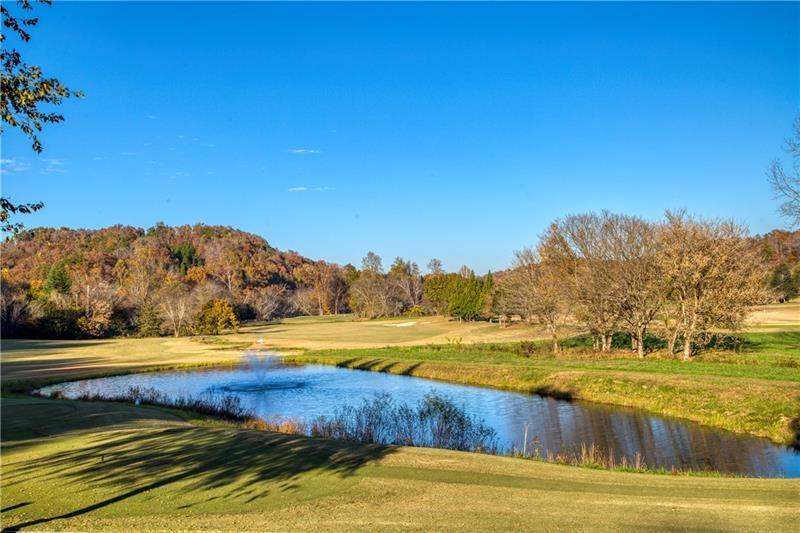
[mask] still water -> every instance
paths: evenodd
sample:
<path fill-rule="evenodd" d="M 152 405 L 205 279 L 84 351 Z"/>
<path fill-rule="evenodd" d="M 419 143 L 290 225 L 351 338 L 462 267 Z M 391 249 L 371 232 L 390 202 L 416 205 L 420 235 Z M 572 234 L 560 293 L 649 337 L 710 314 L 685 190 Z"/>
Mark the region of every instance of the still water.
<path fill-rule="evenodd" d="M 582 444 L 596 446 L 620 462 L 624 456 L 631 463 L 638 454 L 650 468 L 702 469 L 762 477 L 800 477 L 800 452 L 764 440 L 706 428 L 690 422 L 656 416 L 643 411 L 432 381 L 426 379 L 318 365 L 284 366 L 274 360 L 251 357 L 241 368 L 137 374 L 79 381 L 45 387 L 41 392 L 49 395 L 58 390 L 71 399 L 86 394 L 110 397 L 126 393 L 130 387 L 151 387 L 170 396 L 191 396 L 236 394 L 245 406 L 262 418 L 288 418 L 309 421 L 320 415 L 332 415 L 337 408 L 347 404 L 356 405 L 380 392 L 390 393 L 396 401 L 414 405 L 426 394 L 432 392 L 447 396 L 495 429 L 502 449 L 522 449 L 527 429 L 528 450 L 537 449 L 541 454 L 578 451 Z"/>

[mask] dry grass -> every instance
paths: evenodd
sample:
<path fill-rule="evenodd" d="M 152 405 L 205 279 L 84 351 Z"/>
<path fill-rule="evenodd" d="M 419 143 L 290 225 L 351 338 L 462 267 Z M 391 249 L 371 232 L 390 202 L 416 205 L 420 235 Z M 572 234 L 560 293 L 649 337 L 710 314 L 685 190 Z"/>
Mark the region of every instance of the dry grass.
<path fill-rule="evenodd" d="M 361 320 L 347 314 L 337 317 L 301 317 L 283 320 L 275 324 L 248 326 L 241 329 L 238 338 L 254 343 L 262 340 L 267 347 L 279 349 L 292 349 L 365 348 L 389 346 L 409 346 L 427 344 L 494 342 L 508 342 L 542 338 L 546 336 L 542 328 L 519 325 L 503 329 L 497 323 L 479 322 L 461 322 L 438 316 L 409 318 L 405 317 L 376 320 Z"/>
<path fill-rule="evenodd" d="M 758 307 L 754 309 L 748 321 L 748 331 L 761 331 L 771 329 L 791 330 L 800 329 L 800 300 L 793 300 L 795 301 L 779 304 L 772 304 Z"/>

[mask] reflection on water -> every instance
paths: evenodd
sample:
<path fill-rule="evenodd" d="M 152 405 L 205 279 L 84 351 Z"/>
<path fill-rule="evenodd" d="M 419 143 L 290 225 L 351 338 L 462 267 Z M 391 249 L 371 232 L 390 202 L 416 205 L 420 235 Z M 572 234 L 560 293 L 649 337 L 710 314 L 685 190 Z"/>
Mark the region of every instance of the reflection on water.
<path fill-rule="evenodd" d="M 311 420 L 320 415 L 332 415 L 337 407 L 347 404 L 355 405 L 379 392 L 388 392 L 399 402 L 415 404 L 427 393 L 434 392 L 451 397 L 471 414 L 481 417 L 496 430 L 501 447 L 522 449 L 527 424 L 528 450 L 537 449 L 543 454 L 580 450 L 581 444 L 594 445 L 620 462 L 624 456 L 631 463 L 639 453 L 650 468 L 703 469 L 766 477 L 800 477 L 800 453 L 764 440 L 705 428 L 689 422 L 659 417 L 641 411 L 444 383 L 424 379 L 317 365 L 283 366 L 274 358 L 250 354 L 239 369 L 136 374 L 68 383 L 45 388 L 44 393 L 61 390 L 68 398 L 88 394 L 114 395 L 124 393 L 132 386 L 149 387 L 170 395 L 235 394 L 259 416 Z"/>

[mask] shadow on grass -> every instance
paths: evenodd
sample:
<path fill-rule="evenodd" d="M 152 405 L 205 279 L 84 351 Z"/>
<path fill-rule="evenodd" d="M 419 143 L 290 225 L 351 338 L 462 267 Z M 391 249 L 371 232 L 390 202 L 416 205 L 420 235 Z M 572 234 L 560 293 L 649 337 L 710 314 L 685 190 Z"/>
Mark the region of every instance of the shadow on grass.
<path fill-rule="evenodd" d="M 572 401 L 575 396 L 574 390 L 562 389 L 549 385 L 544 385 L 532 389 L 531 392 L 538 395 L 557 399 L 561 400 Z"/>
<path fill-rule="evenodd" d="M 39 527 L 54 520 L 73 518 L 126 500 L 139 494 L 178 482 L 185 483 L 181 490 L 200 491 L 225 487 L 225 497 L 246 497 L 255 493 L 251 500 L 273 491 L 293 491 L 296 478 L 304 473 L 316 471 L 349 476 L 365 463 L 379 459 L 392 452 L 393 448 L 375 445 L 359 445 L 325 441 L 303 437 L 241 430 L 207 429 L 186 426 L 161 430 L 98 436 L 79 449 L 70 449 L 39 459 L 36 469 L 47 473 L 32 477 L 30 471 L 22 471 L 5 476 L 4 483 L 11 484 L 37 477 L 52 479 L 66 479 L 84 487 L 101 486 L 120 489 L 114 496 L 62 514 L 36 519 L 6 527 L 2 531 L 17 531 L 24 528 Z"/>
<path fill-rule="evenodd" d="M 81 357 L 49 358 L 17 360 L 4 359 L 0 364 L 0 370 L 3 378 L 2 389 L 4 393 L 23 393 L 28 394 L 35 389 L 49 384 L 66 381 L 71 379 L 97 377 L 120 371 L 120 364 L 90 356 Z M 4 356 L 7 350 L 4 342 L 3 347 Z M 142 367 L 146 366 L 147 362 L 142 362 Z"/>
<path fill-rule="evenodd" d="M 389 361 L 380 358 L 376 359 L 362 360 L 359 358 L 350 358 L 337 362 L 336 367 L 358 370 L 374 371 L 384 373 L 391 373 L 406 376 L 411 376 L 416 369 L 424 363 L 420 362 L 414 363 L 409 365 L 401 371 L 398 372 L 393 370 L 401 363 L 397 361 Z"/>
<path fill-rule="evenodd" d="M 95 339 L 89 340 L 58 340 L 36 339 L 3 339 L 3 352 L 13 353 L 17 351 L 46 350 L 60 350 L 84 346 L 88 344 L 95 346 L 110 344 L 112 341 Z"/>
<path fill-rule="evenodd" d="M 4 513 L 9 512 L 13 510 L 21 508 L 31 504 L 31 502 L 23 502 L 4 508 L 0 510 L 0 513 Z"/>
<path fill-rule="evenodd" d="M 336 366 L 342 368 L 346 368 L 358 370 L 379 370 L 375 368 L 386 361 L 384 359 L 376 359 L 362 360 L 359 358 L 350 358 L 336 363 Z"/>
<path fill-rule="evenodd" d="M 768 351 L 774 351 L 784 353 L 791 353 L 796 351 L 800 345 L 800 331 L 780 331 L 776 332 L 756 333 L 744 334 L 739 339 L 742 353 L 758 353 Z"/>
<path fill-rule="evenodd" d="M 800 415 L 791 421 L 789 426 L 791 431 L 793 432 L 793 439 L 791 443 L 790 442 L 790 447 L 799 452 L 800 452 Z"/>

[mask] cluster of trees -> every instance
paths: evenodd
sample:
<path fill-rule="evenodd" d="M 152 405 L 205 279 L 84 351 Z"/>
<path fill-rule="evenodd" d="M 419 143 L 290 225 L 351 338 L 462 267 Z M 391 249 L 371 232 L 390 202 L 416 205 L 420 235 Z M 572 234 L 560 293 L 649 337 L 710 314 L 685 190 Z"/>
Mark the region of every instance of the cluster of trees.
<path fill-rule="evenodd" d="M 775 230 L 752 240 L 767 264 L 769 269 L 769 287 L 774 292 L 776 299 L 780 302 L 784 302 L 800 296 L 800 230 L 793 231 Z"/>
<path fill-rule="evenodd" d="M 490 310 L 487 306 L 493 286 L 492 273 L 479 277 L 465 265 L 458 273 L 445 273 L 439 259 L 432 259 L 428 265 L 429 273 L 423 277 L 417 264 L 398 257 L 391 265 L 388 272 L 384 272 L 381 257 L 371 252 L 362 261 L 362 270 L 349 270 L 347 275 L 350 282 L 350 306 L 355 313 L 363 317 L 374 318 L 386 316 L 436 314 L 455 317 L 460 320 L 473 320 L 483 316 L 488 318 Z"/>
<path fill-rule="evenodd" d="M 303 283 L 302 273 L 314 263 L 294 252 L 279 252 L 260 237 L 226 227 L 202 225 L 171 227 L 160 224 L 145 231 L 138 228 L 118 226 L 97 230 L 42 229 L 24 231 L 2 243 L 2 289 L 0 305 L 4 336 L 28 336 L 64 338 L 135 334 L 142 335 L 212 333 L 236 327 L 240 319 L 269 319 L 291 308 L 289 292 Z"/>
<path fill-rule="evenodd" d="M 730 221 L 695 219 L 684 213 L 667 213 L 663 221 L 652 223 L 637 217 L 604 212 L 570 216 L 553 223 L 536 248 L 518 251 L 515 267 L 500 279 L 494 310 L 501 315 L 516 315 L 543 324 L 552 335 L 554 351 L 558 351 L 560 333 L 567 324 L 576 323 L 591 334 L 596 350 L 609 351 L 613 333 L 625 332 L 630 335 L 632 346 L 643 358 L 649 333 L 665 338 L 670 354 L 680 347 L 686 359 L 706 344 L 716 331 L 736 331 L 741 327 L 751 306 L 771 299 L 766 283 L 770 272 L 765 266 L 763 254 L 746 237 L 745 229 Z"/>
<path fill-rule="evenodd" d="M 261 237 L 226 227 L 201 225 L 172 227 L 159 224 L 147 230 L 123 226 L 94 230 L 81 230 L 41 228 L 18 233 L 0 245 L 3 260 L 0 305 L 3 337 L 75 338 L 120 335 L 154 336 L 159 335 L 212 334 L 237 327 L 242 320 L 266 320 L 298 314 L 319 315 L 353 312 L 367 318 L 440 313 L 466 320 L 489 316 L 492 275 L 478 277 L 465 266 L 459 274 L 445 274 L 438 259 L 430 262 L 431 272 L 423 277 L 417 264 L 398 257 L 385 273 L 380 256 L 371 252 L 364 258 L 361 269 L 307 259 L 294 252 L 276 251 Z"/>

